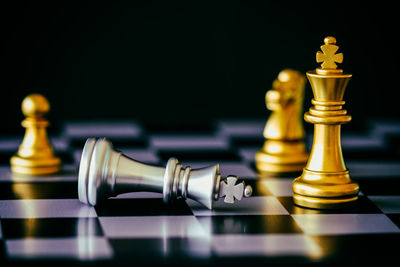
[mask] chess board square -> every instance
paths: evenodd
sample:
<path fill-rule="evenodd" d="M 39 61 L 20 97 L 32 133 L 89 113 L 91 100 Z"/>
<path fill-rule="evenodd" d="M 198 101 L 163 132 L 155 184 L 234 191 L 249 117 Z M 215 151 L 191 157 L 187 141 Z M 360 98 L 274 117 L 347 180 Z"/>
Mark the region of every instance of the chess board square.
<path fill-rule="evenodd" d="M 194 216 L 138 216 L 134 217 L 100 217 L 99 219 L 105 235 L 110 238 L 157 238 L 161 237 L 166 238 L 173 238 L 177 237 L 182 238 L 197 238 L 204 237 L 206 234 L 201 226 Z"/>
<path fill-rule="evenodd" d="M 13 151 L 0 151 L 0 165 L 4 165 L 4 166 L 10 163 L 10 158 L 14 155 L 17 150 Z"/>
<path fill-rule="evenodd" d="M 380 264 L 383 260 L 386 262 L 396 262 L 398 258 L 398 245 L 400 242 L 400 234 L 347 234 L 345 235 L 331 235 L 311 236 L 312 239 L 321 247 L 322 251 L 321 259 L 329 260 L 336 259 L 340 261 L 345 261 L 346 263 L 353 262 L 359 264 L 362 262 L 367 262 L 371 263 L 371 260 L 377 260 Z M 390 261 L 390 259 L 394 259 L 396 261 Z"/>
<path fill-rule="evenodd" d="M 392 161 L 386 162 L 387 161 L 380 162 L 370 161 L 372 162 L 358 161 L 348 161 L 346 164 L 350 171 L 352 176 L 358 179 L 372 178 L 373 179 L 381 179 L 382 177 L 389 178 L 400 178 L 400 162 L 396 161 L 396 162 Z"/>
<path fill-rule="evenodd" d="M 291 215 L 305 233 L 311 235 L 331 235 L 350 234 L 373 233 L 400 233 L 400 229 L 384 214 L 294 214 Z"/>
<path fill-rule="evenodd" d="M 400 228 L 400 214 L 398 213 L 394 214 L 386 214 L 392 221 L 393 222 Z"/>
<path fill-rule="evenodd" d="M 241 157 L 243 161 L 250 162 L 254 162 L 255 158 L 255 155 L 260 148 L 256 148 L 250 147 L 252 148 L 245 147 L 247 148 L 242 148 L 238 149 L 238 152 Z"/>
<path fill-rule="evenodd" d="M 230 142 L 231 142 L 233 147 L 241 148 L 246 147 L 257 147 L 261 148 L 262 147 L 265 140 L 263 137 L 264 136 L 231 136 L 230 138 Z"/>
<path fill-rule="evenodd" d="M 217 123 L 217 131 L 218 135 L 227 136 L 252 137 L 262 137 L 265 125 L 265 120 L 250 120 L 236 121 L 222 120 Z"/>
<path fill-rule="evenodd" d="M 60 158 L 63 165 L 64 164 L 71 164 L 75 163 L 75 160 L 73 156 L 70 152 L 71 151 L 62 151 L 54 149 L 55 151 L 56 156 Z"/>
<path fill-rule="evenodd" d="M 225 161 L 229 162 L 240 161 L 240 157 L 235 153 L 230 150 L 215 149 L 205 150 L 174 150 L 164 150 L 158 151 L 158 156 L 165 162 L 167 162 L 169 158 L 174 157 L 182 161 L 187 162 L 198 162 L 202 163 L 209 162 L 213 165 L 220 162 Z"/>
<path fill-rule="evenodd" d="M 275 196 L 292 196 L 293 194 L 292 188 L 293 178 L 268 178 L 266 179 L 260 179 L 258 183 L 258 186 L 267 187 L 270 192 Z"/>
<path fill-rule="evenodd" d="M 228 215 L 224 216 L 198 216 L 196 217 L 207 233 L 216 234 L 249 234 L 247 235 L 256 234 L 275 234 L 279 233 L 282 234 L 303 233 L 300 228 L 290 215 Z"/>
<path fill-rule="evenodd" d="M 17 150 L 20 144 L 22 139 L 20 138 L 23 136 L 20 136 L 16 137 L 2 137 L 0 141 L 0 151 L 6 151 L 11 153 L 15 153 Z"/>
<path fill-rule="evenodd" d="M 101 121 L 92 121 L 90 122 L 86 121 L 78 122 L 69 122 L 65 123 L 64 128 L 63 135 L 69 138 L 78 137 L 83 137 L 87 138 L 92 137 L 105 137 L 107 138 L 130 137 L 132 138 L 140 136 L 142 133 L 142 128 L 139 124 L 135 122 Z"/>
<path fill-rule="evenodd" d="M 105 238 L 93 236 L 88 237 L 66 238 L 40 238 L 16 239 L 6 240 L 6 251 L 8 258 L 13 259 L 68 259 L 91 260 L 108 259 L 112 257 L 113 253 L 112 249 L 108 242 Z"/>
<path fill-rule="evenodd" d="M 342 136 L 341 141 L 342 148 L 345 150 L 354 150 L 361 149 L 359 150 L 374 149 L 374 150 L 383 148 L 384 146 L 384 141 L 381 137 L 371 135 L 353 134 L 352 134 L 347 133 Z"/>
<path fill-rule="evenodd" d="M 224 235 L 214 235 L 212 239 L 213 243 L 213 249 L 218 256 L 227 256 L 231 257 L 248 256 L 307 256 L 313 258 L 319 257 L 321 250 L 317 243 L 307 236 L 300 234 L 259 234 L 255 235 L 237 234 L 233 235 L 228 234 Z"/>
<path fill-rule="evenodd" d="M 20 144 L 22 140 L 22 137 L 14 138 L 16 137 L 8 138 L 2 137 L 0 140 L 0 164 L 8 167 L 9 170 L 10 159 L 17 151 Z"/>
<path fill-rule="evenodd" d="M 221 121 L 217 123 L 217 134 L 221 136 L 228 137 L 233 147 L 261 147 L 265 140 L 263 136 L 263 132 L 265 125 L 265 121 L 261 120 L 248 120 L 244 121 L 234 121 Z"/>
<path fill-rule="evenodd" d="M 4 234 L 4 238 L 10 239 L 11 238 L 20 238 L 53 237 L 62 237 L 85 236 L 102 236 L 102 230 L 98 221 L 97 218 L 32 218 L 30 219 L 2 219 L 2 227 Z"/>
<path fill-rule="evenodd" d="M 1 239 L 0 240 L 0 262 L 5 262 L 6 258 L 5 247 L 5 241 Z"/>
<path fill-rule="evenodd" d="M 259 182 L 263 180 L 258 179 L 254 179 L 250 178 L 251 179 L 244 179 L 244 181 L 246 185 L 250 185 L 252 188 L 252 197 L 259 196 L 274 196 L 266 185 Z"/>
<path fill-rule="evenodd" d="M 0 200 L 0 218 L 47 218 L 70 217 L 96 217 L 97 215 L 93 207 L 88 206 L 83 204 L 77 199 L 25 199 L 21 200 Z"/>
<path fill-rule="evenodd" d="M 372 134 L 375 136 L 384 136 L 390 134 L 399 134 L 400 132 L 400 124 L 398 120 L 384 119 L 375 120 L 377 119 L 371 119 L 370 122 L 371 128 L 373 129 Z"/>
<path fill-rule="evenodd" d="M 146 121 L 145 125 L 145 129 L 150 133 L 154 133 L 158 135 L 166 135 L 170 136 L 175 135 L 212 135 L 215 131 L 213 123 L 188 123 L 181 120 L 176 120 L 175 122 L 161 123 L 151 123 L 150 121 Z"/>
<path fill-rule="evenodd" d="M 112 143 L 113 147 L 117 150 L 122 151 L 124 147 L 145 148 L 149 147 L 148 146 L 148 142 L 145 136 L 135 137 L 137 138 L 118 136 L 120 137 L 108 137 L 107 139 Z M 89 137 L 84 137 L 80 138 L 73 138 L 69 140 L 70 144 L 69 146 L 75 148 L 83 149 L 84 146 L 86 141 Z M 98 135 L 92 135 L 91 138 L 94 137 L 98 137 Z"/>
<path fill-rule="evenodd" d="M 156 260 L 158 264 L 160 260 L 165 264 L 165 260 L 172 259 L 179 259 L 180 261 L 185 258 L 189 258 L 191 261 L 184 265 L 191 266 L 206 263 L 202 261 L 198 263 L 198 260 L 208 260 L 208 258 L 212 257 L 212 249 L 211 244 L 208 238 L 201 238 L 197 237 L 187 238 L 165 238 L 159 237 L 157 238 L 127 238 L 109 239 L 110 244 L 112 247 L 115 254 L 115 258 L 124 261 L 135 259 L 135 263 L 142 263 L 149 264 Z M 194 258 L 197 262 L 192 262 Z"/>
<path fill-rule="evenodd" d="M 144 199 L 136 198 L 131 199 L 123 198 L 113 198 L 105 200 L 102 204 L 95 207 L 97 213 L 99 217 L 113 216 L 117 217 L 128 216 L 161 216 L 166 215 L 171 216 L 192 215 L 192 213 L 186 202 L 182 201 L 177 201 L 172 205 L 170 206 L 163 203 L 162 198 L 142 198 Z"/>
<path fill-rule="evenodd" d="M 42 199 L 75 199 L 78 197 L 77 188 L 77 182 L 66 182 L 60 181 L 56 182 L 48 181 L 41 181 L 39 182 L 0 182 L 0 191 L 1 199 Z"/>
<path fill-rule="evenodd" d="M 365 148 L 361 148 L 353 150 L 343 149 L 343 155 L 345 159 L 348 159 L 360 161 L 370 161 L 372 160 L 377 161 L 384 160 L 382 161 L 398 160 L 400 159 L 398 155 L 396 155 L 396 152 L 391 150 L 384 147 L 379 148 L 369 147 L 363 147 Z M 379 178 L 380 176 L 378 175 L 374 178 Z M 351 173 L 351 168 L 350 171 Z"/>
<path fill-rule="evenodd" d="M 400 179 L 392 178 L 386 178 L 380 177 L 375 179 L 371 178 L 367 179 L 357 179 L 355 176 L 354 180 L 359 183 L 360 187 L 360 190 L 365 194 L 370 196 L 373 195 L 400 195 Z"/>
<path fill-rule="evenodd" d="M 263 196 L 259 197 L 244 198 L 243 199 L 234 203 L 236 204 L 225 203 L 222 197 L 218 201 L 214 202 L 214 206 L 213 210 L 209 210 L 197 202 L 189 199 L 188 198 L 187 202 L 194 215 L 199 216 L 205 215 L 209 216 L 228 215 L 284 215 L 289 213 L 286 210 L 275 197 L 271 196 Z"/>
<path fill-rule="evenodd" d="M 158 150 L 213 150 L 220 149 L 225 150 L 229 148 L 229 144 L 226 138 L 222 138 L 217 136 L 207 135 L 162 135 L 158 136 L 154 135 L 150 137 L 150 146 Z"/>
<path fill-rule="evenodd" d="M 385 213 L 400 213 L 400 196 L 370 196 L 369 198 L 373 201 L 375 205 L 376 205 Z"/>
<path fill-rule="evenodd" d="M 382 211 L 369 199 L 365 196 L 359 196 L 359 198 L 353 207 L 348 207 L 339 209 L 335 209 L 321 210 L 302 207 L 294 204 L 292 197 L 278 197 L 278 199 L 283 206 L 287 209 L 290 214 L 355 214 L 378 213 L 382 213 Z"/>
<path fill-rule="evenodd" d="M 68 152 L 68 148 L 69 149 L 67 140 L 64 136 L 56 135 L 52 134 L 54 133 L 49 133 L 50 137 L 49 135 L 50 142 L 52 145 L 55 151 L 62 152 Z M 22 138 L 18 141 L 21 142 L 22 142 Z"/>
<path fill-rule="evenodd" d="M 147 147 L 147 140 L 143 134 L 142 127 L 138 124 L 134 122 L 114 121 L 97 121 L 85 122 L 70 122 L 65 124 L 63 135 L 69 142 L 70 146 L 75 147 L 83 148 L 87 138 L 99 137 L 100 138 L 104 137 L 110 140 L 116 148 L 128 146 L 135 147 Z"/>

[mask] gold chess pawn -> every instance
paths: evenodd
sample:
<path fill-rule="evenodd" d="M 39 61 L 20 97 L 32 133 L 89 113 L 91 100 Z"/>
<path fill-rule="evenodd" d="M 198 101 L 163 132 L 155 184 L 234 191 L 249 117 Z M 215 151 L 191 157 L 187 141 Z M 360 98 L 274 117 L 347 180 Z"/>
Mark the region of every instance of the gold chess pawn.
<path fill-rule="evenodd" d="M 19 147 L 17 154 L 10 158 L 11 170 L 14 173 L 30 175 L 42 175 L 55 173 L 60 170 L 61 160 L 55 156 L 51 145 L 48 138 L 46 128 L 49 124 L 49 123 L 44 116 L 50 109 L 50 105 L 46 98 L 39 94 L 33 94 L 26 96 L 22 103 L 22 112 L 26 117 L 21 123 L 24 128 L 26 128 L 24 139 Z"/>
<path fill-rule="evenodd" d="M 264 136 L 266 140 L 261 150 L 255 154 L 256 167 L 261 174 L 277 174 L 295 172 L 300 172 L 304 167 L 308 158 L 308 154 L 304 142 L 305 133 L 302 119 L 305 78 L 300 72 L 289 69 L 285 69 L 279 73 L 278 77 L 273 83 L 272 89 L 267 92 L 266 97 L 266 106 L 272 112 L 266 124 L 264 131 Z"/>
<path fill-rule="evenodd" d="M 343 158 L 340 140 L 340 133 L 341 125 L 350 121 L 351 117 L 342 107 L 345 103 L 343 98 L 346 87 L 352 75 L 343 73 L 343 70 L 337 68 L 336 63 L 342 63 L 343 59 L 343 53 L 336 53 L 339 48 L 334 37 L 326 37 L 321 48 L 322 52 L 317 52 L 316 58 L 318 63 L 322 63 L 321 67 L 306 73 L 309 81 L 311 85 L 314 97 L 312 101 L 313 106 L 309 110 L 304 116 L 306 121 L 314 124 L 314 139 L 310 156 L 301 176 L 295 179 L 293 183 L 293 196 L 295 204 L 309 208 L 326 209 L 343 207 L 354 203 L 358 199 L 359 185 L 350 179 L 350 175 Z"/>

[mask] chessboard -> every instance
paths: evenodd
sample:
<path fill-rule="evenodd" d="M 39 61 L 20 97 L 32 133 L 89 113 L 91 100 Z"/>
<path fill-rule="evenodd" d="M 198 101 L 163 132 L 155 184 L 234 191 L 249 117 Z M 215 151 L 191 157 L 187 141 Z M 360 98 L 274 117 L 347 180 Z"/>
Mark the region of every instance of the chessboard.
<path fill-rule="evenodd" d="M 359 199 L 354 207 L 342 209 L 325 211 L 303 208 L 293 205 L 291 183 L 299 174 L 286 175 L 281 177 L 259 177 L 255 168 L 254 155 L 264 142 L 263 136 L 264 120 L 219 120 L 204 129 L 172 131 L 147 127 L 133 121 L 90 121 L 66 122 L 57 134 L 51 135 L 51 140 L 57 154 L 63 161 L 63 171 L 56 175 L 33 177 L 15 175 L 10 172 L 9 159 L 18 149 L 22 136 L 2 136 L 0 142 L 0 262 L 14 264 L 29 264 L 108 265 L 159 264 L 221 265 L 225 266 L 263 264 L 263 266 L 276 265 L 378 262 L 398 261 L 400 238 L 400 121 L 371 120 L 358 131 L 347 131 L 345 125 L 342 135 L 343 154 L 352 179 L 358 182 L 361 190 Z M 192 200 L 178 202 L 173 206 L 164 206 L 161 194 L 144 192 L 128 193 L 106 200 L 101 207 L 91 207 L 78 202 L 77 181 L 80 157 L 85 140 L 90 137 L 106 137 L 112 142 L 115 148 L 128 156 L 145 163 L 164 166 L 170 157 L 176 157 L 182 164 L 197 168 L 219 163 L 222 176 L 237 175 L 253 187 L 253 196 L 230 205 L 218 200 L 211 211 Z M 312 131 L 306 135 L 309 149 L 312 139 Z"/>

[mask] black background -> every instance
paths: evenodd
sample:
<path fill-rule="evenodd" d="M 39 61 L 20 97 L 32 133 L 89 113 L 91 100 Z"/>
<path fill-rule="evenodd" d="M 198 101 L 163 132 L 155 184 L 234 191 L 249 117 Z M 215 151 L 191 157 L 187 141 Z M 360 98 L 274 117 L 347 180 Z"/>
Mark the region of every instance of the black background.
<path fill-rule="evenodd" d="M 316 68 L 315 55 L 326 35 L 335 36 L 345 59 L 340 68 L 354 75 L 345 93 L 346 108 L 353 117 L 353 122 L 345 127 L 349 129 L 362 124 L 370 118 L 400 118 L 398 93 L 399 49 L 396 7 L 384 1 L 347 2 L 333 1 L 298 2 L 284 1 L 178 1 L 142 1 L 76 2 L 66 1 L 38 2 L 13 2 L 2 7 L 2 61 L 1 95 L 2 133 L 22 133 L 20 122 L 23 118 L 19 104 L 28 93 L 38 92 L 47 96 L 52 106 L 49 117 L 54 126 L 71 119 L 134 119 L 146 125 L 159 125 L 169 128 L 202 126 L 217 118 L 267 118 L 264 96 L 279 72 L 285 68 L 293 68 L 303 72 Z M 305 110 L 309 107 L 312 96 L 310 86 L 306 85 Z"/>

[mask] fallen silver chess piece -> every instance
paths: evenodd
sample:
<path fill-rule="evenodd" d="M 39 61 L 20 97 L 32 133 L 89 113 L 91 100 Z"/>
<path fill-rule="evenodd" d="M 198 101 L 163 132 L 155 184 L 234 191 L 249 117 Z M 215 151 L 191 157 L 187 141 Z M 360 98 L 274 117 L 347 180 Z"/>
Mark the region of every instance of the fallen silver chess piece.
<path fill-rule="evenodd" d="M 89 138 L 86 142 L 82 153 L 79 171 L 78 191 L 79 200 L 83 203 L 94 206 L 98 204 L 106 198 L 116 196 L 123 193 L 143 191 L 163 193 L 163 203 L 173 203 L 174 200 L 190 198 L 204 205 L 209 209 L 212 209 L 214 201 L 221 197 L 225 197 L 224 201 L 228 203 L 234 203 L 234 199 L 241 200 L 242 196 L 250 197 L 252 193 L 252 187 L 249 185 L 245 186 L 244 182 L 236 184 L 238 177 L 234 176 L 229 176 L 223 181 L 219 172 L 219 165 L 215 165 L 210 167 L 192 170 L 190 166 L 183 168 L 176 158 L 169 158 L 166 168 L 155 166 L 145 164 L 129 158 L 118 151 L 114 150 L 112 144 L 104 138 L 99 139 Z"/>

